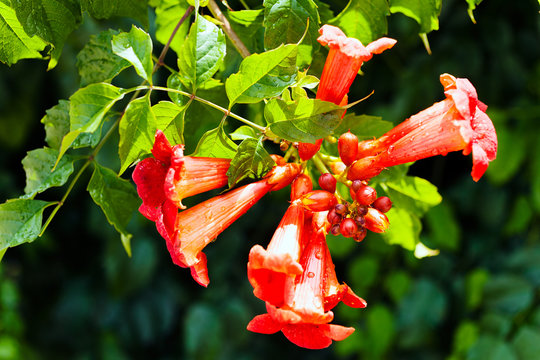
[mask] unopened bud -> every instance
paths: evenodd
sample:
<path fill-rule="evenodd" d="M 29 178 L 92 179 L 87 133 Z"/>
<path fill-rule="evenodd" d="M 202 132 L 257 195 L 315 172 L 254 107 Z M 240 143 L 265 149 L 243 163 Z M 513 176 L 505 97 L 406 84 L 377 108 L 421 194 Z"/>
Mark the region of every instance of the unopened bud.
<path fill-rule="evenodd" d="M 384 232 L 388 229 L 389 225 L 389 221 L 385 214 L 374 208 L 369 208 L 367 213 L 365 217 L 365 223 L 366 221 L 365 227 L 369 230 L 378 233 Z"/>
<path fill-rule="evenodd" d="M 352 164 L 356 160 L 358 149 L 358 140 L 357 136 L 348 131 L 340 136 L 338 143 L 338 149 L 340 157 L 344 164 L 348 166 Z"/>
<path fill-rule="evenodd" d="M 391 208 L 392 206 L 392 202 L 389 197 L 383 196 L 378 198 L 377 198 L 372 205 L 375 208 L 380 211 L 384 213 L 388 212 Z"/>
<path fill-rule="evenodd" d="M 362 185 L 356 192 L 356 201 L 360 204 L 366 206 L 370 205 L 376 200 L 377 196 L 376 190 L 373 188 L 369 186 L 366 185 Z"/>
<path fill-rule="evenodd" d="M 336 190 L 337 181 L 334 176 L 329 173 L 324 173 L 319 177 L 318 182 L 321 188 L 322 189 L 332 193 L 334 193 Z"/>
<path fill-rule="evenodd" d="M 300 174 L 293 182 L 291 186 L 291 199 L 292 201 L 297 199 L 306 194 L 312 191 L 312 182 L 309 176 L 305 174 Z"/>
<path fill-rule="evenodd" d="M 340 226 L 340 230 L 341 234 L 345 237 L 351 237 L 357 232 L 358 228 L 355 222 L 350 218 L 346 218 L 341 222 Z"/>
<path fill-rule="evenodd" d="M 304 207 L 311 211 L 318 212 L 333 209 L 337 202 L 336 198 L 333 193 L 323 190 L 316 190 L 308 193 L 302 196 L 301 200 Z"/>

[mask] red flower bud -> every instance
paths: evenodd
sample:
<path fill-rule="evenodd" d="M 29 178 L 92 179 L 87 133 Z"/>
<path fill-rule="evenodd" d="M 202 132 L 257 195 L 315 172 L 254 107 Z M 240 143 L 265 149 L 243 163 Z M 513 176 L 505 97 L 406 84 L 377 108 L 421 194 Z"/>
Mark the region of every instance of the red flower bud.
<path fill-rule="evenodd" d="M 335 209 L 330 209 L 327 216 L 328 223 L 329 222 L 332 224 L 337 224 L 341 222 L 342 218 L 336 211 Z"/>
<path fill-rule="evenodd" d="M 298 175 L 302 170 L 301 164 L 291 163 L 287 163 L 282 166 L 275 165 L 272 169 L 265 177 L 268 184 L 273 185 L 271 191 L 276 191 L 281 189 L 285 187 L 291 183 Z"/>
<path fill-rule="evenodd" d="M 377 198 L 372 205 L 375 208 L 380 211 L 384 213 L 388 212 L 391 208 L 392 206 L 392 202 L 389 197 L 383 196 L 378 198 Z"/>
<path fill-rule="evenodd" d="M 361 228 L 360 230 L 355 233 L 353 237 L 354 241 L 359 242 L 360 242 L 366 237 L 367 231 L 365 228 Z"/>
<path fill-rule="evenodd" d="M 377 233 L 381 233 L 386 231 L 389 225 L 389 221 L 385 214 L 376 209 L 372 208 L 368 208 L 368 212 L 365 217 L 366 224 L 365 227 L 369 230 Z"/>
<path fill-rule="evenodd" d="M 316 190 L 311 192 L 304 195 L 300 198 L 304 207 L 311 211 L 317 212 L 330 210 L 336 205 L 337 201 L 333 193 L 328 192 L 323 190 Z"/>
<path fill-rule="evenodd" d="M 341 222 L 340 227 L 340 231 L 343 236 L 348 238 L 353 236 L 357 231 L 358 227 L 353 219 L 349 218 L 346 218 Z"/>
<path fill-rule="evenodd" d="M 319 177 L 318 182 L 321 189 L 325 190 L 333 194 L 336 190 L 337 181 L 334 176 L 329 173 L 324 173 Z"/>
<path fill-rule="evenodd" d="M 338 140 L 338 149 L 340 157 L 344 164 L 348 166 L 352 164 L 356 160 L 358 149 L 358 140 L 357 136 L 353 134 L 349 131 L 341 135 Z"/>
<path fill-rule="evenodd" d="M 309 176 L 305 174 L 301 174 L 294 180 L 291 186 L 291 201 L 293 201 L 308 193 L 313 190 L 312 189 L 312 182 Z"/>
<path fill-rule="evenodd" d="M 376 200 L 377 196 L 376 190 L 373 188 L 369 186 L 365 185 L 362 185 L 356 192 L 356 201 L 362 205 L 366 206 L 370 205 Z"/>
<path fill-rule="evenodd" d="M 321 146 L 323 140 L 322 139 L 318 139 L 314 144 L 310 143 L 299 143 L 298 146 L 298 152 L 300 157 L 302 161 L 306 161 L 312 158 L 319 150 Z"/>

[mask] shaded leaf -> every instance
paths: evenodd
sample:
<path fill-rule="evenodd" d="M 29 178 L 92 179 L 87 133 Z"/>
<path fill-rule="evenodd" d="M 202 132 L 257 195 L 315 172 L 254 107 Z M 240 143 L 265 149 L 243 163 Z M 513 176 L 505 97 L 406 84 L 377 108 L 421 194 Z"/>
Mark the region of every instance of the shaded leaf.
<path fill-rule="evenodd" d="M 478 340 L 469 350 L 466 357 L 466 360 L 482 360 L 486 359 L 495 360 L 517 360 L 516 356 L 509 344 L 505 343 L 503 340 L 490 336 L 481 335 Z"/>
<path fill-rule="evenodd" d="M 288 44 L 260 54 L 254 54 L 244 59 L 241 64 L 238 73 L 231 75 L 227 80 L 225 86 L 227 95 L 230 101 L 229 108 L 236 103 L 255 103 L 260 101 L 264 98 L 276 96 L 280 95 L 285 89 L 295 81 L 297 72 L 296 65 L 296 59 L 298 46 L 294 44 Z"/>
<path fill-rule="evenodd" d="M 306 31 L 309 18 L 309 28 L 304 39 L 299 47 L 299 64 L 309 64 L 311 61 L 312 48 L 318 49 L 319 45 L 316 40 L 319 35 L 318 31 L 320 22 L 317 6 L 312 0 L 265 0 L 263 4 L 264 8 L 264 24 L 265 28 L 264 43 L 266 49 L 273 49 L 283 44 L 292 44 L 298 42 Z"/>
<path fill-rule="evenodd" d="M 12 0 L 11 3 L 26 33 L 30 36 L 36 35 L 53 45 L 51 53 L 51 58 L 47 69 L 51 69 L 55 67 L 61 54 L 64 43 L 69 34 L 79 26 L 82 20 L 80 6 L 77 0 Z"/>
<path fill-rule="evenodd" d="M 133 185 L 130 181 L 120 178 L 115 172 L 94 162 L 95 167 L 93 174 L 88 184 L 87 189 L 94 202 L 102 209 L 108 221 L 121 235 L 121 240 L 129 256 L 131 252 L 129 245 L 129 240 L 131 236 L 126 229 L 134 211 L 137 209 L 141 202 Z"/>
<path fill-rule="evenodd" d="M 47 43 L 37 36 L 28 36 L 17 18 L 15 11 L 5 3 L 0 2 L 0 62 L 12 65 L 21 59 L 32 58 L 42 58 L 40 52 L 46 47 Z"/>
<path fill-rule="evenodd" d="M 227 170 L 228 184 L 230 188 L 232 187 L 242 180 L 247 177 L 258 179 L 271 170 L 275 163 L 263 146 L 263 136 L 258 139 L 248 138 L 243 141 L 238 147 L 237 153 L 232 160 L 228 172 Z"/>
<path fill-rule="evenodd" d="M 386 307 L 381 305 L 377 305 L 370 308 L 370 311 L 368 312 L 366 321 L 368 342 L 370 345 L 367 350 L 370 359 L 376 359 L 381 358 L 382 356 L 387 350 L 391 344 L 396 334 L 396 327 L 394 321 L 394 317 L 391 311 Z"/>
<path fill-rule="evenodd" d="M 138 21 L 146 27 L 148 27 L 147 0 L 116 0 L 112 1 L 108 0 L 80 0 L 82 10 L 89 12 L 91 16 L 97 19 L 108 19 L 115 16 L 121 16 L 130 17 Z"/>
<path fill-rule="evenodd" d="M 338 127 L 334 130 L 335 134 L 341 134 L 350 131 L 357 136 L 359 140 L 372 139 L 382 135 L 393 128 L 393 124 L 390 122 L 382 120 L 381 117 L 366 115 L 347 114 L 342 120 Z"/>
<path fill-rule="evenodd" d="M 453 352 L 462 355 L 464 355 L 476 341 L 479 335 L 479 330 L 478 326 L 473 323 L 469 321 L 465 320 L 458 326 L 457 330 L 454 335 L 453 348 Z"/>
<path fill-rule="evenodd" d="M 496 311 L 502 314 L 514 315 L 528 308 L 532 303 L 534 296 L 534 290 L 532 285 L 521 277 L 508 274 L 504 274 L 490 279 L 484 286 L 484 292 L 485 306 L 489 309 Z"/>
<path fill-rule="evenodd" d="M 152 73 L 153 69 L 152 56 L 152 41 L 149 35 L 143 30 L 133 25 L 129 33 L 122 33 L 113 36 L 112 45 L 112 51 L 117 55 L 129 61 L 134 67 L 137 73 L 140 76 L 151 84 L 152 84 Z"/>
<path fill-rule="evenodd" d="M 471 310 L 477 309 L 481 304 L 484 297 L 483 292 L 484 285 L 489 281 L 490 275 L 486 270 L 479 268 L 481 269 L 476 269 L 467 274 L 465 278 L 465 300 L 467 308 Z"/>
<path fill-rule="evenodd" d="M 436 248 L 454 250 L 458 249 L 461 234 L 459 225 L 452 209 L 444 202 L 430 209 L 426 214 L 426 220 L 430 231 L 429 234 L 431 240 Z"/>
<path fill-rule="evenodd" d="M 129 103 L 119 124 L 119 155 L 121 163 L 119 174 L 121 174 L 136 160 L 141 156 L 150 152 L 153 145 L 157 122 L 155 117 L 151 109 L 150 104 L 149 94 L 134 100 Z"/>
<path fill-rule="evenodd" d="M 350 0 L 344 10 L 335 18 L 330 21 L 330 24 L 337 26 L 343 30 L 349 37 L 357 38 L 365 45 L 379 38 L 388 32 L 386 17 L 390 14 L 387 0 L 363 0 L 365 1 Z"/>
<path fill-rule="evenodd" d="M 394 205 L 386 214 L 389 220 L 390 225 L 387 231 L 381 234 L 388 244 L 397 244 L 408 250 L 414 251 L 419 241 L 419 236 L 422 228 L 421 223 L 417 216 L 406 210 L 408 209 L 400 208 L 395 202 L 395 198 L 391 197 L 394 202 Z"/>
<path fill-rule="evenodd" d="M 165 101 L 161 101 L 152 107 L 152 112 L 154 113 L 156 120 L 156 127 L 163 131 L 168 140 L 173 144 L 184 144 L 184 139 L 183 135 L 184 127 L 184 118 L 186 107 L 181 107 L 172 102 Z"/>
<path fill-rule="evenodd" d="M 222 64 L 226 51 L 225 37 L 221 29 L 201 16 L 199 16 L 191 28 L 187 39 L 183 45 L 182 50 L 179 54 L 178 59 L 179 76 L 181 81 L 194 93 L 199 86 L 212 77 Z"/>
<path fill-rule="evenodd" d="M 442 0 L 390 0 L 390 13 L 401 13 L 415 20 L 420 26 L 420 33 L 429 33 L 430 31 L 439 29 L 439 23 L 438 18 L 440 14 Z"/>
<path fill-rule="evenodd" d="M 318 139 L 323 138 L 331 134 L 340 123 L 343 110 L 340 106 L 317 99 L 301 98 L 296 102 L 288 102 L 278 99 L 272 99 L 266 104 L 264 112 L 265 118 L 269 124 L 271 132 L 289 141 L 314 142 Z"/>
<path fill-rule="evenodd" d="M 27 155 L 22 161 L 23 166 L 26 174 L 26 185 L 24 190 L 26 195 L 30 197 L 51 187 L 60 186 L 66 183 L 73 171 L 73 159 L 67 155 L 61 158 L 57 165 L 53 170 L 55 164 L 58 157 L 58 150 L 47 148 L 42 148 L 29 151 Z"/>
<path fill-rule="evenodd" d="M 404 271 L 399 270 L 389 274 L 385 279 L 384 286 L 386 290 L 391 297 L 394 302 L 399 303 L 403 297 L 408 291 L 411 285 L 412 281 L 411 277 Z"/>
<path fill-rule="evenodd" d="M 202 136 L 195 151 L 191 156 L 209 157 L 230 158 L 232 159 L 236 154 L 237 146 L 226 134 L 223 129 L 222 124 L 216 128 L 208 131 Z"/>
<path fill-rule="evenodd" d="M 230 134 L 231 139 L 234 140 L 242 140 L 242 141 L 246 139 L 257 139 L 258 135 L 258 132 L 253 127 L 245 125 L 238 127 L 233 133 Z"/>
<path fill-rule="evenodd" d="M 41 230 L 43 210 L 48 206 L 54 204 L 49 202 L 39 200 L 27 199 L 14 199 L 6 202 L 0 205 L 0 250 L 19 245 L 26 242 L 32 242 L 37 238 Z"/>
<path fill-rule="evenodd" d="M 97 35 L 92 35 L 89 41 L 81 51 L 77 54 L 77 66 L 81 80 L 81 86 L 85 86 L 92 83 L 105 82 L 109 82 L 124 69 L 130 66 L 129 62 L 123 58 L 113 53 L 111 43 L 113 36 L 117 35 L 119 32 L 115 30 L 106 30 Z"/>
<path fill-rule="evenodd" d="M 540 352 L 540 331 L 532 327 L 528 326 L 524 326 L 520 328 L 512 341 L 512 346 L 514 350 L 517 354 L 519 359 L 523 360 L 532 359 L 536 358 Z"/>

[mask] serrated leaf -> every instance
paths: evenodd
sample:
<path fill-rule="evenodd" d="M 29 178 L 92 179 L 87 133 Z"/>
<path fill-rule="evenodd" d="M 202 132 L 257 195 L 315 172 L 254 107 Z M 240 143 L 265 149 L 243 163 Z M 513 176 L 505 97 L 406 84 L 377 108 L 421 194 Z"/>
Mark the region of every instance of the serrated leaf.
<path fill-rule="evenodd" d="M 103 82 L 109 82 L 124 69 L 130 66 L 129 62 L 123 58 L 113 53 L 111 43 L 113 36 L 117 35 L 119 31 L 114 30 L 102 31 L 99 35 L 92 35 L 89 41 L 77 56 L 77 66 L 79 74 L 81 78 L 81 86 L 85 86 L 89 84 Z"/>
<path fill-rule="evenodd" d="M 70 106 L 69 110 L 70 124 L 70 130 L 63 138 L 60 147 L 58 160 L 60 159 L 82 133 L 94 133 L 101 127 L 104 116 L 118 100 L 122 99 L 125 93 L 125 90 L 106 83 L 99 83 L 97 84 L 92 84 L 84 88 L 80 89 L 70 97 Z"/>
<path fill-rule="evenodd" d="M 42 58 L 40 52 L 46 47 L 47 43 L 37 36 L 28 36 L 17 18 L 15 11 L 10 7 L 0 1 L 0 62 L 12 65 L 21 59 L 34 58 Z"/>
<path fill-rule="evenodd" d="M 207 131 L 201 138 L 194 153 L 190 156 L 208 157 L 233 158 L 236 154 L 237 150 L 237 146 L 225 133 L 221 124 L 217 128 Z"/>
<path fill-rule="evenodd" d="M 73 165 L 73 159 L 67 155 L 61 158 L 56 167 L 55 164 L 58 157 L 58 150 L 47 148 L 43 148 L 30 151 L 22 161 L 23 166 L 26 174 L 26 185 L 24 191 L 27 196 L 31 197 L 51 187 L 60 186 L 65 184 L 74 170 Z"/>
<path fill-rule="evenodd" d="M 129 242 L 131 235 L 125 230 L 134 212 L 140 204 L 140 200 L 134 187 L 130 181 L 121 178 L 112 170 L 101 166 L 95 162 L 95 168 L 92 176 L 88 184 L 87 189 L 95 203 L 102 209 L 108 221 L 121 235 L 121 240 L 129 256 L 131 253 Z"/>
<path fill-rule="evenodd" d="M 156 39 L 164 45 L 167 43 L 174 29 L 179 21 L 185 13 L 189 6 L 186 0 L 161 0 L 155 11 L 156 15 Z M 186 19 L 177 31 L 170 45 L 171 48 L 178 54 L 180 53 L 183 43 L 189 28 L 189 19 Z"/>
<path fill-rule="evenodd" d="M 112 51 L 117 55 L 129 61 L 134 67 L 137 73 L 140 76 L 151 84 L 152 84 L 152 74 L 153 70 L 152 55 L 152 41 L 149 34 L 148 34 L 143 30 L 133 25 L 129 33 L 123 33 L 113 36 L 112 45 Z"/>
<path fill-rule="evenodd" d="M 259 54 L 254 54 L 244 59 L 240 66 L 239 72 L 230 76 L 227 80 L 225 86 L 230 103 L 229 108 L 236 103 L 256 103 L 266 98 L 280 95 L 285 89 L 295 81 L 297 72 L 296 63 L 296 58 L 299 47 L 295 44 L 287 44 L 276 49 Z"/>
<path fill-rule="evenodd" d="M 388 244 L 397 244 L 408 250 L 414 250 L 419 242 L 419 236 L 422 228 L 421 223 L 417 216 L 411 213 L 406 210 L 395 205 L 386 214 L 389 220 L 390 225 L 387 231 L 382 234 L 383 237 Z M 394 198 L 391 199 L 395 202 Z"/>
<path fill-rule="evenodd" d="M 439 29 L 439 23 L 438 19 L 441 9 L 442 0 L 390 0 L 390 13 L 401 13 L 415 20 L 420 26 L 420 33 L 429 33 L 430 31 Z"/>
<path fill-rule="evenodd" d="M 152 112 L 154 113 L 156 120 L 156 127 L 164 132 L 167 139 L 173 144 L 183 144 L 184 142 L 183 132 L 184 128 L 184 118 L 186 107 L 181 107 L 172 102 L 165 101 L 161 101 L 152 107 Z"/>
<path fill-rule="evenodd" d="M 80 6 L 77 0 L 12 0 L 11 3 L 24 30 L 30 36 L 36 35 L 47 42 L 51 43 L 53 47 L 48 67 L 49 70 L 55 67 L 61 54 L 64 43 L 69 34 L 79 26 L 82 20 Z"/>
<path fill-rule="evenodd" d="M 118 174 L 121 174 L 136 160 L 142 155 L 149 153 L 153 145 L 157 122 L 155 117 L 151 109 L 150 104 L 149 94 L 137 99 L 129 103 L 119 124 L 119 133 L 120 137 L 119 144 L 119 155 L 121 163 L 121 168 Z"/>
<path fill-rule="evenodd" d="M 187 40 L 183 44 L 182 50 L 179 54 L 178 60 L 179 76 L 181 81 L 194 93 L 199 86 L 212 77 L 221 65 L 225 56 L 226 50 L 225 36 L 221 29 L 200 15 L 191 27 Z"/>
<path fill-rule="evenodd" d="M 331 134 L 340 123 L 342 114 L 344 110 L 339 106 L 332 103 L 323 101 L 318 99 L 301 98 L 296 102 L 288 102 L 278 99 L 272 99 L 266 104 L 264 112 L 265 118 L 269 124 L 270 131 L 274 134 L 289 141 L 314 142 L 318 139 L 323 138 Z"/>
<path fill-rule="evenodd" d="M 63 137 L 70 132 L 70 121 L 69 116 L 70 102 L 66 100 L 59 100 L 59 103 L 46 111 L 46 115 L 40 120 L 44 125 L 46 133 L 46 138 L 45 140 L 50 147 L 54 149 L 60 149 Z M 101 127 L 93 133 L 80 133 L 70 146 L 74 148 L 77 148 L 89 146 L 93 147 L 97 145 L 100 139 L 101 132 L 100 131 Z"/>
<path fill-rule="evenodd" d="M 367 115 L 363 115 L 347 114 L 342 120 L 338 127 L 334 131 L 336 135 L 349 131 L 356 135 L 359 140 L 371 139 L 379 137 L 388 131 L 393 128 L 393 124 L 390 122 L 382 120 L 380 117 Z"/>
<path fill-rule="evenodd" d="M 237 153 L 232 160 L 228 171 L 227 172 L 229 189 L 234 186 L 243 179 L 249 177 L 258 179 L 271 170 L 275 163 L 263 146 L 263 136 L 258 139 L 248 138 L 243 141 L 238 147 Z"/>
<path fill-rule="evenodd" d="M 311 0 L 265 0 L 263 4 L 264 8 L 264 24 L 265 28 L 264 43 L 266 49 L 273 49 L 283 44 L 292 44 L 298 42 L 306 31 L 309 18 L 309 28 L 301 45 L 299 51 L 299 64 L 309 64 L 311 61 L 312 48 L 318 49 L 319 45 L 316 40 L 320 34 L 318 32 L 320 20 L 316 4 Z"/>
<path fill-rule="evenodd" d="M 0 205 L 0 250 L 19 245 L 26 242 L 32 242 L 37 238 L 41 230 L 43 210 L 48 206 L 54 204 L 46 201 L 27 199 L 14 199 L 6 202 Z"/>
<path fill-rule="evenodd" d="M 97 19 L 108 19 L 115 16 L 123 16 L 132 18 L 140 22 L 143 26 L 148 27 L 147 2 L 146 0 L 116 0 L 112 1 L 108 0 L 80 0 L 82 11 L 88 11 L 91 16 Z"/>
<path fill-rule="evenodd" d="M 330 24 L 337 26 L 343 30 L 349 37 L 357 38 L 365 45 L 379 38 L 388 32 L 386 17 L 390 14 L 387 0 L 366 0 L 362 1 L 354 0 L 350 0 L 344 10 L 335 18 L 330 21 Z"/>

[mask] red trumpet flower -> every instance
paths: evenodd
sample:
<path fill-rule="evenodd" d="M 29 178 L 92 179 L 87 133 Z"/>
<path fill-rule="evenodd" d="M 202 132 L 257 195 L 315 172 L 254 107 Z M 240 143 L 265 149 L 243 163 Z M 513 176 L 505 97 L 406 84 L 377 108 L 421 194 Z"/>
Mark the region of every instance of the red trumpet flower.
<path fill-rule="evenodd" d="M 478 100 L 476 90 L 468 79 L 460 79 L 448 74 L 444 74 L 439 78 L 445 90 L 446 99 L 431 106 L 403 122 L 378 139 L 366 141 L 359 143 L 358 159 L 349 169 L 348 178 L 352 180 L 363 179 L 368 179 L 378 174 L 386 167 L 414 161 L 436 155 L 445 155 L 449 152 L 463 150 L 463 155 L 473 154 L 473 166 L 471 174 L 474 181 L 478 181 L 488 167 L 489 162 L 495 159 L 497 150 L 497 137 L 493 124 L 485 112 L 487 106 Z"/>

